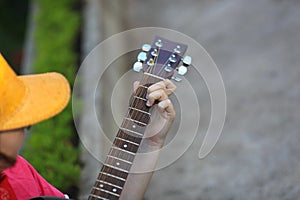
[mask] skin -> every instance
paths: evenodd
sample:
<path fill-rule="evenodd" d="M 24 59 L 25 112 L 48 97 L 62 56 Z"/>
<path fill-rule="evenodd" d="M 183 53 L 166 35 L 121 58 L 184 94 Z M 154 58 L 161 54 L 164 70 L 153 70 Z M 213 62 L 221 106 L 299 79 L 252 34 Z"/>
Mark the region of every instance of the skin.
<path fill-rule="evenodd" d="M 176 87 L 170 80 L 164 80 L 153 85 L 148 88 L 148 106 L 153 107 L 151 121 L 147 128 L 145 132 L 146 137 L 144 138 L 140 147 L 142 152 L 157 151 L 151 156 L 146 156 L 139 159 L 135 159 L 133 163 L 132 168 L 137 168 L 143 166 L 150 172 L 146 173 L 140 173 L 138 174 L 130 173 L 124 186 L 120 199 L 129 199 L 136 200 L 143 199 L 145 193 L 149 183 L 152 177 L 159 155 L 159 149 L 163 146 L 168 132 L 173 122 L 176 115 L 173 105 L 169 98 L 170 95 L 175 91 Z M 135 81 L 134 86 L 134 90 L 138 89 L 137 88 L 139 83 Z M 157 105 L 153 103 L 158 102 Z"/>
<path fill-rule="evenodd" d="M 13 166 L 16 160 L 17 155 L 20 148 L 22 144 L 24 137 L 24 129 L 22 128 L 23 129 L 18 129 L 6 131 L 0 131 L 0 172 L 9 167 Z"/>

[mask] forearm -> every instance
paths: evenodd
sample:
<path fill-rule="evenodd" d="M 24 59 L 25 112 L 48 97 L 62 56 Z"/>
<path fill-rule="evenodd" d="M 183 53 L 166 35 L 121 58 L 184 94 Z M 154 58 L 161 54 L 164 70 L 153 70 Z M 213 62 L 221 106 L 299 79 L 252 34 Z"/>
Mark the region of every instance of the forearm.
<path fill-rule="evenodd" d="M 120 199 L 127 200 L 139 200 L 143 199 L 143 198 L 156 167 L 161 149 L 164 143 L 167 134 L 174 119 L 176 114 L 172 102 L 168 98 L 174 91 L 176 87 L 172 82 L 166 79 L 153 85 L 148 88 L 148 99 L 147 106 L 152 106 L 153 109 L 151 113 L 151 122 L 147 127 L 145 131 L 144 138 L 141 144 L 137 154 L 134 160 L 122 192 Z M 138 83 L 137 82 L 135 87 L 137 89 Z M 155 102 L 159 102 L 156 105 Z"/>
<path fill-rule="evenodd" d="M 131 169 L 131 173 L 128 175 L 127 180 L 122 191 L 120 199 L 126 200 L 130 199 L 131 200 L 138 200 L 143 199 L 145 193 L 154 171 L 158 160 L 160 151 L 159 151 L 163 144 L 163 140 L 158 143 L 154 143 L 151 141 L 145 140 L 141 145 L 139 153 L 136 157 L 134 161 Z"/>

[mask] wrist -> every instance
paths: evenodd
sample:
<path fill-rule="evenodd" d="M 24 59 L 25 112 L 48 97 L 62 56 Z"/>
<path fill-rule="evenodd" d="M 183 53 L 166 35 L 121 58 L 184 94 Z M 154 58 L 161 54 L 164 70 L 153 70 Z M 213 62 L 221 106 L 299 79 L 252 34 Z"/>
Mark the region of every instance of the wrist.
<path fill-rule="evenodd" d="M 143 153 L 155 151 L 159 150 L 163 147 L 165 140 L 165 138 L 151 137 L 149 138 L 144 138 L 141 143 L 140 149 L 141 153 Z"/>

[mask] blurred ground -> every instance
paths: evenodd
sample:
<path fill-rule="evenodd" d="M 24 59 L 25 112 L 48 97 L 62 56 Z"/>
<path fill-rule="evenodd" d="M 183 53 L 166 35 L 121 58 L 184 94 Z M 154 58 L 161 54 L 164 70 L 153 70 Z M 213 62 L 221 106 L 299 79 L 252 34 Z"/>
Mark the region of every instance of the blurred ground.
<path fill-rule="evenodd" d="M 202 44 L 212 57 L 218 66 L 223 77 L 227 93 L 228 107 L 227 118 L 223 132 L 219 141 L 211 154 L 202 161 L 197 158 L 203 135 L 199 135 L 189 150 L 177 161 L 172 165 L 155 173 L 146 195 L 145 199 L 162 199 L 166 200 L 193 199 L 217 200 L 250 199 L 264 199 L 277 200 L 300 199 L 300 133 L 299 128 L 300 114 L 299 110 L 300 94 L 300 48 L 300 1 L 296 0 L 234 0 L 228 1 L 208 0 L 202 1 L 156 0 L 150 1 L 142 0 L 131 3 L 128 13 L 130 17 L 129 28 L 148 26 L 155 26 L 168 28 L 180 31 L 192 37 Z M 203 101 L 199 107 L 205 107 L 209 102 Z M 209 115 L 204 115 L 204 120 L 208 119 Z"/>

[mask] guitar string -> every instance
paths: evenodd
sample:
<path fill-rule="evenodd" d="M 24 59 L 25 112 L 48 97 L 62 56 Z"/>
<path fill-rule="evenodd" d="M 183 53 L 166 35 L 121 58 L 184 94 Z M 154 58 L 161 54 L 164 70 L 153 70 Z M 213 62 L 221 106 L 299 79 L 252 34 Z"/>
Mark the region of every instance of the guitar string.
<path fill-rule="evenodd" d="M 138 121 L 141 121 L 143 115 L 146 115 L 141 113 L 140 113 L 136 110 L 132 110 L 131 115 L 130 114 L 130 108 L 129 108 L 127 113 L 126 116 L 128 118 L 134 119 Z M 139 87 L 135 93 L 134 95 L 140 97 L 145 98 L 147 93 L 147 90 L 148 89 Z M 140 100 L 133 97 L 133 99 L 131 99 L 131 103 L 129 106 L 133 108 L 137 107 L 139 108 L 144 106 L 138 105 L 144 102 Z M 150 66 L 147 70 L 148 73 L 152 73 L 153 69 L 156 66 L 158 58 L 157 60 L 157 58 L 158 56 L 155 57 L 154 67 L 152 66 Z M 144 75 L 139 85 L 143 85 L 143 84 L 148 82 L 149 76 L 146 76 Z M 127 128 L 131 129 L 128 127 L 130 123 L 125 123 L 129 120 L 124 120 L 122 124 L 121 123 L 121 127 Z M 124 142 L 117 142 L 119 141 L 115 139 L 114 144 L 115 145 L 119 147 L 121 144 L 122 146 Z M 114 155 L 112 156 L 120 157 L 120 154 L 123 154 L 119 151 L 117 151 L 117 154 L 119 155 Z M 123 132 L 119 130 L 117 136 L 121 134 Z M 139 144 L 137 148 L 139 147 L 140 143 L 140 138 L 139 141 L 133 141 L 136 142 Z M 122 135 L 125 136 L 125 139 L 128 140 L 128 136 L 126 135 Z M 109 162 L 109 161 L 108 157 L 105 163 Z M 131 147 L 130 151 L 134 150 Z M 131 168 L 131 164 L 130 163 L 129 169 Z M 143 131 L 145 131 L 145 129 L 143 126 Z M 112 153 L 112 149 L 110 153 L 111 155 Z M 112 160 L 115 162 L 116 162 L 114 159 Z M 127 156 L 127 160 L 129 159 Z M 159 56 L 159 51 L 158 54 Z"/>
<path fill-rule="evenodd" d="M 148 71 L 152 71 L 149 73 L 153 74 L 153 73 L 158 66 L 157 65 L 159 59 L 158 59 L 159 57 L 161 48 L 159 47 L 157 52 L 157 56 L 155 56 L 155 61 L 153 67 L 151 65 L 150 68 Z M 167 59 L 160 69 L 158 73 L 156 74 L 161 77 L 162 77 L 163 72 L 165 73 L 167 72 L 163 71 L 164 68 L 169 61 L 168 59 Z M 154 78 L 155 77 L 146 76 L 146 78 L 142 80 L 145 80 L 146 83 L 149 83 L 149 81 L 146 81 L 150 78 Z M 140 102 L 138 99 L 136 104 L 138 104 Z M 175 61 L 177 62 L 177 65 L 180 61 L 178 62 L 179 61 Z M 135 120 L 138 117 L 134 117 Z M 126 123 L 125 121 L 125 125 L 126 127 Z M 139 113 L 137 112 L 136 112 L 137 114 Z M 134 101 L 133 99 L 133 101 L 132 104 Z M 169 52 L 171 52 L 170 50 Z M 177 60 L 177 57 L 176 58 Z"/>
<path fill-rule="evenodd" d="M 137 93 L 135 94 L 134 95 L 130 106 L 132 108 L 138 107 L 139 108 L 144 106 L 142 105 L 139 105 L 140 100 L 143 105 L 143 101 L 143 100 L 138 99 L 134 97 L 135 96 L 141 97 L 145 99 L 146 99 L 147 91 L 147 90 L 145 87 L 144 89 L 140 89 L 142 90 L 140 94 Z M 144 114 L 142 114 L 137 111 L 132 111 L 131 116 L 130 114 L 130 110 L 129 108 L 126 116 L 129 118 L 132 118 L 137 120 L 138 122 L 141 119 Z M 153 73 L 153 69 L 154 69 L 156 65 L 158 60 L 159 53 L 160 47 L 157 53 L 157 56 L 154 56 L 154 63 L 153 67 L 152 64 L 148 69 L 147 67 L 147 72 L 149 73 Z M 144 84 L 141 84 L 141 82 L 145 81 L 145 84 L 150 82 L 148 81 L 149 77 L 144 75 L 139 85 L 139 86 Z M 121 123 L 121 127 L 129 128 L 131 127 L 127 127 L 131 124 L 128 122 L 129 123 L 125 123 L 129 120 L 124 120 L 122 124 Z M 142 115 L 141 117 L 138 117 L 139 114 Z M 137 105 L 132 105 L 135 104 Z M 147 108 L 146 110 L 148 110 Z M 137 91 L 138 93 L 138 90 Z M 135 113 L 137 114 L 134 114 Z"/>
<path fill-rule="evenodd" d="M 137 91 L 137 96 L 141 96 L 140 95 L 144 96 L 147 90 L 143 89 L 139 89 L 141 90 Z M 113 182 L 110 178 L 106 176 L 109 179 L 104 178 L 104 181 L 110 182 L 119 186 L 123 187 L 123 182 L 122 185 L 117 184 Z M 147 83 L 149 78 L 151 78 L 153 77 L 145 76 L 144 80 L 143 78 L 141 82 L 143 83 L 145 80 L 145 83 Z M 132 104 L 140 104 L 139 103 L 140 101 L 135 102 L 133 99 Z M 135 112 L 132 113 L 136 113 L 137 116 L 139 114 L 136 110 Z M 108 173 L 110 173 L 113 171 L 109 170 L 108 169 Z M 120 177 L 121 174 L 116 174 Z M 135 119 L 139 118 L 136 116 Z M 101 180 L 101 175 L 99 179 Z M 124 177 L 126 179 L 127 177 L 128 176 Z M 130 164 L 129 169 L 131 166 Z M 119 157 L 118 154 L 117 157 Z M 120 151 L 119 154 L 121 153 Z M 103 181 L 103 176 L 102 179 Z M 100 193 L 99 196 L 101 193 L 100 191 Z M 142 101 L 141 103 L 143 103 Z M 136 105 L 132 105 L 134 106 Z M 117 146 L 119 146 L 118 144 Z M 110 162 L 109 164 L 111 164 Z"/>
<path fill-rule="evenodd" d="M 169 59 L 167 59 L 165 63 L 164 63 L 160 69 L 161 70 L 157 73 L 160 74 L 161 72 L 165 67 L 163 66 L 167 66 L 166 65 L 169 61 Z M 176 62 L 177 64 L 178 65 L 179 62 L 181 62 L 176 60 L 175 64 Z M 171 53 L 171 51 L 165 50 L 167 51 Z M 182 56 L 180 55 L 176 54 L 180 57 Z M 177 55 L 175 58 L 177 59 Z M 173 55 L 174 50 L 172 53 Z M 176 43 L 176 45 L 177 45 L 177 44 Z M 175 51 L 175 48 L 174 49 Z M 180 53 L 179 52 L 179 54 L 180 54 Z M 163 72 L 164 72 L 164 71 L 163 70 Z"/>
<path fill-rule="evenodd" d="M 147 88 L 143 88 L 140 86 L 149 83 L 149 76 L 144 75 L 139 85 L 139 86 L 133 95 L 134 95 L 131 100 L 131 105 L 130 103 L 129 108 L 125 118 L 128 118 L 136 120 L 139 122 L 147 122 L 142 120 L 145 117 L 149 117 L 148 121 L 150 120 L 150 116 L 144 116 L 148 114 L 145 113 L 141 113 L 141 112 L 137 110 L 133 110 L 130 108 L 137 108 L 140 110 L 145 110 L 148 112 L 150 110 L 145 107 L 145 103 L 142 99 L 135 98 L 135 96 L 140 97 L 146 99 L 147 92 Z M 132 127 L 130 127 L 131 123 L 129 120 L 125 119 L 121 125 L 121 127 L 131 130 Z M 147 72 L 149 73 L 153 70 L 153 66 L 149 66 L 151 67 L 147 68 Z M 140 144 L 141 140 L 139 137 L 138 141 L 134 140 L 138 145 L 137 149 L 138 148 Z M 116 146 L 123 145 L 123 141 L 119 143 L 120 142 L 116 141 Z M 133 149 L 134 147 L 132 146 L 135 146 L 131 144 L 130 146 L 133 147 L 129 149 L 130 152 L 134 150 L 135 154 L 137 152 Z M 125 133 L 125 138 L 129 140 L 130 141 L 128 137 L 130 136 Z M 147 127 L 143 127 L 141 128 L 143 132 L 142 135 Z M 119 152 L 117 153 L 120 155 L 115 155 L 118 157 L 123 153 Z M 157 57 L 155 57 L 155 60 L 154 67 L 157 61 Z M 132 124 L 136 125 L 135 124 L 134 121 Z M 137 127 L 141 127 L 138 124 Z M 131 169 L 131 164 L 130 167 Z"/>
<path fill-rule="evenodd" d="M 155 56 L 155 60 L 154 65 L 147 69 L 148 74 L 149 73 L 153 73 L 154 70 L 157 66 L 158 61 L 158 57 L 160 54 L 160 49 L 159 47 L 157 54 L 159 55 Z M 138 112 L 138 111 L 133 110 L 132 113 L 137 113 L 133 115 L 135 116 L 130 115 L 129 108 L 126 116 L 138 120 L 136 121 L 140 121 L 138 118 L 138 114 L 142 115 L 143 117 L 143 114 Z M 141 96 L 144 97 L 147 93 L 147 89 L 145 88 L 140 90 L 140 93 L 138 89 L 141 87 L 139 87 L 136 92 L 136 96 L 141 97 Z M 133 97 L 130 107 L 134 107 L 136 106 L 140 107 L 138 105 L 141 100 L 137 99 Z M 150 82 L 147 80 L 154 77 L 146 76 L 144 75 L 139 85 L 141 85 L 142 82 L 145 81 L 145 84 Z M 130 123 L 125 124 L 127 120 L 124 120 L 122 124 L 121 123 L 121 127 L 123 126 L 127 127 L 125 128 L 130 128 L 125 126 L 130 125 Z M 163 66 L 160 70 L 159 70 L 158 75 L 158 77 L 160 73 L 162 73 Z M 119 155 L 113 155 L 118 157 L 120 156 L 121 152 L 119 150 L 118 153 Z M 168 63 L 168 59 L 163 65 L 164 66 Z M 109 162 L 107 158 L 105 162 L 105 163 Z M 101 179 L 101 175 L 103 174 L 100 174 L 99 179 Z M 116 141 L 113 143 L 118 143 L 118 141 Z M 129 168 L 130 169 L 131 167 L 131 163 Z M 120 130 L 117 135 L 119 135 Z M 137 143 L 139 143 L 138 147 L 140 144 L 140 142 Z M 143 100 L 141 103 L 143 104 Z M 108 164 L 112 165 L 111 163 Z M 137 100 L 137 102 L 134 101 Z M 123 144 L 123 142 L 120 143 Z M 116 145 L 119 146 L 119 144 Z M 132 105 L 135 104 L 137 105 Z M 126 139 L 128 139 L 127 137 Z M 112 153 L 111 151 L 110 153 Z M 106 180 L 105 178 L 104 180 Z"/>
<path fill-rule="evenodd" d="M 154 56 L 154 62 L 153 66 L 151 65 L 148 69 L 147 67 L 147 72 L 151 74 L 152 74 L 154 70 L 156 67 L 158 60 L 158 58 L 160 54 L 160 48 L 159 46 L 157 52 L 157 56 Z M 149 80 L 150 76 L 145 76 L 145 74 L 143 78 L 139 85 L 143 85 L 141 82 L 145 81 L 145 84 L 149 83 L 148 78 Z M 143 91 L 146 90 L 143 94 L 137 95 L 135 96 L 141 97 L 145 99 L 147 99 L 145 95 L 147 95 L 147 90 L 146 88 L 143 90 L 142 88 L 142 92 Z M 140 119 L 137 119 L 137 118 L 138 112 L 134 112 L 137 113 L 137 114 L 133 116 L 131 115 L 132 117 L 138 121 L 140 121 Z M 128 125 L 130 125 L 130 123 L 126 124 L 127 119 L 126 121 L 125 119 L 125 123 L 121 124 L 124 125 L 125 125 L 125 128 Z M 142 107 L 142 105 L 138 106 L 138 105 L 132 105 L 129 107 L 136 107 L 134 106 Z M 132 104 L 134 104 L 135 100 L 136 100 L 134 96 L 133 99 Z M 136 104 L 137 104 L 141 101 L 138 99 Z M 127 115 L 129 118 L 129 109 Z M 144 114 L 139 113 L 142 115 Z M 142 101 L 143 104 L 143 100 L 141 100 Z M 154 52 L 154 47 L 153 50 Z M 151 55 L 151 50 L 150 53 Z M 153 44 L 152 46 L 154 46 Z M 146 110 L 148 110 L 147 108 Z M 127 128 L 129 128 L 128 126 Z"/>
<path fill-rule="evenodd" d="M 160 54 L 160 49 L 159 47 L 158 56 L 155 56 L 155 60 L 154 65 L 147 69 L 148 72 L 153 73 L 154 69 L 157 67 L 158 57 Z M 141 97 L 145 97 L 145 95 L 147 92 L 147 90 L 142 88 L 140 93 L 138 89 L 136 95 L 137 96 Z M 138 114 L 143 115 L 137 111 L 133 111 L 132 114 L 135 113 L 137 114 L 133 116 L 132 115 L 130 116 L 130 112 L 128 110 L 127 117 L 128 117 L 132 117 L 138 121 L 140 121 L 137 116 Z M 134 101 L 137 99 L 133 98 L 130 107 L 134 107 L 136 106 L 140 107 L 137 105 L 132 105 L 135 104 L 139 104 L 140 100 L 137 100 L 137 102 Z M 141 82 L 145 81 L 145 83 L 149 83 L 148 79 L 153 77 L 148 76 L 144 76 Z M 129 123 L 127 125 L 126 122 L 128 120 L 125 120 L 125 124 L 123 120 L 121 127 L 124 126 L 126 127 Z M 162 70 L 162 69 L 157 73 L 160 74 Z M 118 157 L 121 155 L 113 155 Z M 167 60 L 164 65 L 168 62 Z M 117 143 L 118 143 L 118 141 L 114 141 Z M 120 143 L 123 144 L 123 142 Z M 116 145 L 119 146 L 119 144 Z M 121 154 L 121 152 L 118 153 Z M 109 164 L 111 164 L 110 162 Z M 141 94 L 138 94 L 139 93 Z"/>
<path fill-rule="evenodd" d="M 142 96 L 144 97 L 147 91 L 146 89 L 138 89 L 141 87 L 139 87 L 136 92 L 137 97 L 138 96 Z M 103 177 L 103 174 L 100 174 L 98 178 L 99 180 L 103 180 L 109 182 L 114 182 L 107 176 Z M 113 154 L 113 150 L 111 147 L 109 154 L 110 155 L 117 157 L 120 157 L 121 152 L 119 151 L 118 150 L 116 155 L 111 155 Z M 114 141 L 114 143 L 117 147 L 118 146 L 122 145 L 123 143 L 122 141 L 121 144 L 117 141 Z M 147 82 L 147 76 L 144 76 L 141 81 L 142 82 Z M 109 163 L 109 159 L 107 156 L 105 163 L 106 164 L 114 165 L 111 163 Z M 134 107 L 134 105 L 133 105 L 135 102 L 133 98 L 130 105 L 130 107 Z M 137 113 L 136 114 L 134 117 L 134 119 L 137 118 L 138 112 L 133 110 L 133 113 Z M 133 117 L 129 115 L 131 114 L 130 113 L 128 108 L 128 111 L 126 115 L 128 117 Z M 117 134 L 117 136 L 121 134 L 122 132 L 120 129 Z M 112 171 L 110 169 L 106 172 L 111 173 Z M 121 126 L 121 127 L 123 126 L 124 128 L 124 120 Z M 128 139 L 127 135 L 125 135 L 125 139 Z M 127 157 L 127 161 L 129 158 L 130 157 Z M 149 69 L 146 70 L 149 71 Z M 120 186 L 123 187 L 123 186 L 124 185 Z M 114 162 L 114 159 L 113 160 Z M 131 168 L 131 165 L 130 166 Z"/>

